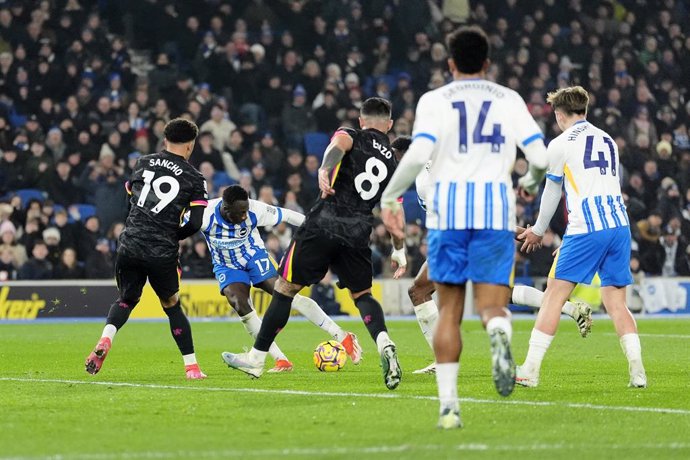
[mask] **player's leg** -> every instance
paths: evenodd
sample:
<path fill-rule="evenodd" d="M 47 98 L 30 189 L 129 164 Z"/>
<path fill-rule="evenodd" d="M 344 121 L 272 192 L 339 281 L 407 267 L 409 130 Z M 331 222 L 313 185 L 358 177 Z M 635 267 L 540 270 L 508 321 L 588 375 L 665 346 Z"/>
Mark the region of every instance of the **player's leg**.
<path fill-rule="evenodd" d="M 245 329 L 255 341 L 261 326 L 261 321 L 251 303 L 250 294 L 250 286 L 263 283 L 278 276 L 266 251 L 257 251 L 254 258 L 249 260 L 245 269 L 241 270 L 219 265 L 214 266 L 214 274 L 219 282 L 221 291 L 226 297 L 229 303 L 238 314 Z M 269 372 L 280 372 L 292 370 L 293 366 L 277 344 L 273 343 L 269 349 L 269 353 L 275 361 L 275 366 Z"/>
<path fill-rule="evenodd" d="M 641 354 L 641 346 L 636 324 L 635 320 L 626 304 L 626 287 L 605 286 L 601 288 L 602 300 L 606 308 L 607 312 L 611 318 L 618 334 L 621 347 L 628 361 L 630 379 L 629 386 L 642 388 L 647 386 L 647 380 Z"/>
<path fill-rule="evenodd" d="M 120 297 L 111 305 L 102 335 L 94 349 L 86 359 L 86 371 L 91 374 L 98 373 L 111 347 L 116 333 L 127 321 L 133 309 L 139 301 L 144 286 L 146 282 L 146 274 L 138 264 L 136 260 L 131 259 L 118 253 L 115 265 L 115 275 Z"/>
<path fill-rule="evenodd" d="M 312 323 L 321 329 L 343 345 L 354 364 L 359 364 L 361 357 L 361 348 L 355 335 L 345 331 L 323 311 L 319 305 L 311 298 L 296 294 L 291 306 L 308 319 Z M 273 295 L 275 282 L 277 278 L 270 278 L 255 286 Z"/>
<path fill-rule="evenodd" d="M 200 369 L 195 354 L 191 326 L 188 319 L 181 307 L 179 293 L 179 285 L 181 270 L 178 259 L 148 264 L 148 279 L 161 304 L 165 313 L 169 320 L 169 324 L 172 336 L 182 355 L 187 379 L 202 379 L 207 377 Z"/>
<path fill-rule="evenodd" d="M 276 336 L 285 326 L 289 319 L 292 303 L 295 296 L 304 286 L 318 281 L 324 276 L 328 268 L 328 258 L 330 251 L 328 243 L 313 237 L 307 239 L 293 240 L 280 266 L 280 276 L 274 285 L 274 293 L 270 304 L 264 315 L 262 323 L 253 347 L 249 352 L 236 354 L 227 352 L 222 353 L 223 359 L 229 367 L 242 371 L 256 378 L 261 377 L 267 353 Z"/>
<path fill-rule="evenodd" d="M 447 231 L 430 230 L 427 239 L 429 248 L 428 265 L 428 278 L 433 281 L 437 291 L 439 310 L 439 317 L 434 337 L 434 348 L 436 360 L 436 377 L 440 404 L 438 427 L 443 429 L 460 428 L 462 424 L 460 418 L 460 409 L 457 390 L 457 382 L 459 370 L 459 360 L 462 350 L 462 339 L 460 327 L 464 311 L 465 287 L 468 265 L 468 245 L 471 232 L 451 230 Z"/>
<path fill-rule="evenodd" d="M 437 327 L 433 338 L 436 363 L 436 376 L 440 405 L 438 427 L 444 429 L 457 428 L 461 427 L 459 402 L 457 388 L 457 383 L 459 371 L 459 361 L 462 350 L 462 339 L 460 331 L 460 326 L 464 311 L 465 285 L 435 283 L 439 304 L 439 315 Z"/>
<path fill-rule="evenodd" d="M 636 387 L 647 387 L 646 375 L 642 361 L 640 341 L 635 320 L 628 308 L 626 302 L 626 286 L 632 284 L 633 280 L 629 270 L 630 262 L 630 233 L 628 227 L 620 227 L 608 231 L 611 235 L 611 244 L 601 265 L 600 271 L 602 300 L 614 324 L 624 353 L 628 361 L 630 378 L 629 386 Z"/>
<path fill-rule="evenodd" d="M 510 287 L 514 263 L 514 250 L 513 233 L 508 231 L 486 230 L 476 230 L 470 233 L 467 256 L 468 262 L 467 277 L 474 282 L 474 302 L 483 324 L 489 336 L 492 355 L 492 374 L 497 391 L 503 396 L 508 396 L 513 390 L 515 382 L 515 367 L 510 344 L 512 336 L 511 316 L 507 306 L 510 296 Z"/>
<path fill-rule="evenodd" d="M 530 337 L 527 355 L 523 364 L 517 368 L 516 383 L 523 386 L 534 387 L 538 386 L 541 364 L 546 353 L 552 342 L 560 320 L 562 306 L 569 297 L 576 284 L 563 280 L 549 278 L 547 282 L 547 288 L 544 294 L 542 305 L 538 312 L 536 321 Z"/>
<path fill-rule="evenodd" d="M 490 339 L 490 343 L 492 355 L 492 376 L 497 390 L 503 397 L 512 394 L 515 382 L 515 366 L 511 348 L 512 332 L 511 315 L 507 307 L 511 289 L 506 285 L 501 285 L 486 283 L 475 283 L 473 287 L 474 293 L 474 304 Z"/>
<path fill-rule="evenodd" d="M 561 311 L 573 319 L 578 326 L 578 330 L 583 338 L 587 337 L 592 328 L 592 309 L 590 305 L 584 302 L 576 302 L 566 301 Z M 513 287 L 511 298 L 512 303 L 520 305 L 525 305 L 536 309 L 540 308 L 544 297 L 544 292 L 530 286 L 518 285 Z"/>
<path fill-rule="evenodd" d="M 223 287 L 222 291 L 231 306 L 237 313 L 247 333 L 255 340 L 261 327 L 261 321 L 251 304 L 250 297 L 250 291 L 249 278 L 247 275 L 246 282 L 232 282 Z M 276 343 L 273 343 L 269 349 L 269 353 L 276 363 L 276 365 L 271 371 L 275 372 L 290 371 L 294 367 Z M 243 271 L 227 269 L 231 272 L 247 273 Z M 230 273 L 228 277 L 233 276 Z"/>
<path fill-rule="evenodd" d="M 408 290 L 409 297 L 412 302 L 415 315 L 424 336 L 433 352 L 433 335 L 439 315 L 437 306 L 432 298 L 435 288 L 433 283 L 428 278 L 428 263 L 425 261 L 414 280 L 412 285 Z M 416 374 L 423 373 L 435 373 L 435 363 L 421 369 L 412 372 Z"/>
<path fill-rule="evenodd" d="M 562 308 L 577 283 L 589 284 L 597 271 L 604 257 L 609 240 L 602 240 L 600 232 L 578 235 L 566 235 L 557 253 L 552 266 L 542 304 L 537 316 L 536 322 L 531 334 L 527 356 L 523 365 L 517 368 L 516 383 L 523 386 L 534 387 L 538 385 L 541 364 L 557 330 Z"/>
<path fill-rule="evenodd" d="M 381 359 L 384 381 L 387 388 L 392 390 L 398 387 L 402 377 L 402 370 L 398 361 L 396 348 L 388 333 L 382 308 L 380 304 L 371 294 L 372 278 L 373 278 L 371 257 L 371 251 L 370 247 L 360 248 L 352 248 L 338 245 L 333 256 L 331 266 L 333 271 L 339 278 L 338 285 L 349 290 L 362 319 L 370 335 L 375 342 Z"/>

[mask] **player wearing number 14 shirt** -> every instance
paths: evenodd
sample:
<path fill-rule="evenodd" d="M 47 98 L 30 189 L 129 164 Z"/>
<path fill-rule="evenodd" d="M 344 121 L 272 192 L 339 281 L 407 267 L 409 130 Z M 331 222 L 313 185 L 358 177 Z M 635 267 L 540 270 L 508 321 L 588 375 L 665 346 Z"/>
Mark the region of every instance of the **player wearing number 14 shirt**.
<path fill-rule="evenodd" d="M 376 343 L 381 359 L 386 388 L 393 389 L 398 386 L 402 373 L 397 359 L 396 348 L 388 335 L 381 306 L 371 294 L 372 278 L 371 252 L 369 242 L 373 221 L 372 211 L 397 165 L 386 134 L 392 126 L 390 102 L 380 98 L 370 98 L 363 102 L 360 112 L 360 129 L 341 128 L 337 130 L 326 150 L 319 174 L 319 185 L 323 195 L 307 214 L 305 221 L 298 230 L 282 261 L 271 304 L 266 312 L 254 346 L 248 353 L 223 353 L 223 360 L 231 367 L 257 377 L 261 375 L 267 353 L 277 334 L 287 323 L 293 298 L 303 287 L 319 282 L 330 267 L 338 277 L 340 287 L 349 289 L 366 327 Z M 394 241 L 400 271 L 405 266 L 403 243 L 402 239 Z"/>
<path fill-rule="evenodd" d="M 198 132 L 197 125 L 184 119 L 174 119 L 164 127 L 165 148 L 162 152 L 144 156 L 140 158 L 126 187 L 130 197 L 130 210 L 120 241 L 115 266 L 115 274 L 120 297 L 111 306 L 101 339 L 86 360 L 86 371 L 94 375 L 98 372 L 111 347 L 115 334 L 125 323 L 140 299 L 147 278 L 169 319 L 171 332 L 182 354 L 187 378 L 192 379 L 205 378 L 196 361 L 190 324 L 181 308 L 178 291 L 180 270 L 178 258 L 179 242 L 199 230 L 208 198 L 203 176 L 188 163 Z M 182 216 L 190 209 L 189 221 L 180 227 Z"/>

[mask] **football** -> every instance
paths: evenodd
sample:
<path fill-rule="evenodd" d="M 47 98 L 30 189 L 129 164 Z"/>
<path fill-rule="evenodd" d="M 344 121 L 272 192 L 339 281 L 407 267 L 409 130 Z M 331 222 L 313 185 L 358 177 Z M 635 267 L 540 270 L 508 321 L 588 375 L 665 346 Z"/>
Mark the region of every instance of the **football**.
<path fill-rule="evenodd" d="M 319 344 L 314 351 L 313 356 L 315 366 L 322 372 L 334 372 L 342 369 L 346 362 L 347 358 L 347 354 L 345 349 L 342 344 L 334 340 L 329 340 Z"/>

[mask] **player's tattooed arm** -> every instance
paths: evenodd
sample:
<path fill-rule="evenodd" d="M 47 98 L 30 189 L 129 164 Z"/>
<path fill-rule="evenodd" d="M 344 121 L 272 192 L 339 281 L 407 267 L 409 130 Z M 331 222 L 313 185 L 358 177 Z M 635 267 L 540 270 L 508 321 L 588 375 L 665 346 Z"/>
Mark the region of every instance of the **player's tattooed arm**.
<path fill-rule="evenodd" d="M 332 172 L 340 163 L 347 152 L 352 148 L 353 142 L 353 138 L 343 130 L 338 130 L 333 137 L 324 154 L 322 164 L 319 170 L 319 187 L 322 192 L 322 198 L 326 198 L 329 195 L 336 193 L 332 187 Z"/>

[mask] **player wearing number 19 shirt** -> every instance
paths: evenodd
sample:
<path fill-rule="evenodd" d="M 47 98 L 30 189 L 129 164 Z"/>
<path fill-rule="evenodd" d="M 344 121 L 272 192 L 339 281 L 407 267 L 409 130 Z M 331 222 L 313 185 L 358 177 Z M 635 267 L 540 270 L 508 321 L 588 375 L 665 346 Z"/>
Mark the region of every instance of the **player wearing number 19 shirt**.
<path fill-rule="evenodd" d="M 179 242 L 199 230 L 208 198 L 205 181 L 202 175 L 188 163 L 198 132 L 197 126 L 192 122 L 182 119 L 173 119 L 164 127 L 165 149 L 159 153 L 144 156 L 139 159 L 130 180 L 126 185 L 130 198 L 130 209 L 124 230 L 121 235 L 115 266 L 115 274 L 120 297 L 111 306 L 102 336 L 95 348 L 86 360 L 86 371 L 96 375 L 106 357 L 116 333 L 125 323 L 140 299 L 147 278 L 169 319 L 171 332 L 182 354 L 187 378 L 192 379 L 205 378 L 196 361 L 190 324 L 181 308 L 178 294 L 180 270 L 178 258 Z M 190 209 L 189 221 L 181 227 L 182 216 Z"/>
<path fill-rule="evenodd" d="M 336 131 L 325 153 L 319 173 L 319 185 L 322 192 L 321 197 L 307 214 L 305 221 L 297 231 L 281 263 L 272 301 L 266 312 L 253 349 L 246 353 L 223 353 L 223 360 L 231 367 L 257 377 L 261 375 L 267 353 L 277 334 L 287 323 L 293 298 L 303 287 L 319 282 L 330 267 L 338 277 L 340 287 L 349 289 L 366 327 L 376 343 L 381 359 L 386 388 L 393 389 L 398 386 L 402 373 L 397 358 L 395 346 L 388 335 L 381 306 L 371 294 L 372 278 L 371 252 L 369 242 L 373 221 L 372 211 L 397 165 L 386 134 L 392 126 L 390 102 L 380 98 L 370 98 L 363 102 L 360 112 L 360 129 L 342 128 Z M 393 243 L 404 255 L 403 240 L 399 239 Z M 403 257 L 398 251 L 397 259 L 404 270 Z"/>
<path fill-rule="evenodd" d="M 633 387 L 645 387 L 647 382 L 641 356 L 641 347 L 635 321 L 626 304 L 626 286 L 633 282 L 630 271 L 631 233 L 619 183 L 620 169 L 617 146 L 610 135 L 588 122 L 586 117 L 589 100 L 588 92 L 580 86 L 560 89 L 548 95 L 547 100 L 553 107 L 557 123 L 563 132 L 549 144 L 547 181 L 542 197 L 537 222 L 517 238 L 524 240 L 523 248 L 529 252 L 539 244 L 561 198 L 561 187 L 565 189 L 568 214 L 568 226 L 552 267 L 544 297 L 530 340 L 528 353 L 524 364 L 517 369 L 517 383 L 530 387 L 537 386 L 541 363 L 557 329 L 561 308 L 577 283 L 590 284 L 596 272 L 600 275 L 602 300 L 620 338 L 620 343 L 629 364 L 629 385 Z"/>
<path fill-rule="evenodd" d="M 510 280 L 514 259 L 515 201 L 511 177 L 517 146 L 522 149 L 537 177 L 543 173 L 546 163 L 543 135 L 518 92 L 484 79 L 489 63 L 489 41 L 482 29 L 476 26 L 459 28 L 448 39 L 449 65 L 455 81 L 423 95 L 417 104 L 412 143 L 382 197 L 382 216 L 389 231 L 400 236 L 404 230 L 394 223 L 399 207 L 396 201 L 431 158 L 430 186 L 423 200 L 427 206 L 429 278 L 435 283 L 438 296 L 439 316 L 434 337 L 440 407 L 439 427 L 446 429 L 461 427 L 457 388 L 458 362 L 462 346 L 459 325 L 462 319 L 466 282 L 473 281 L 474 303 L 489 336 L 491 346 L 493 379 L 499 394 L 506 396 L 513 392 L 515 371 L 510 345 L 512 329 L 507 304 L 510 297 Z"/>

